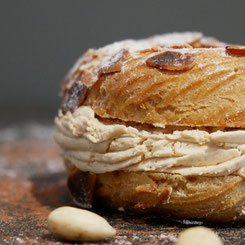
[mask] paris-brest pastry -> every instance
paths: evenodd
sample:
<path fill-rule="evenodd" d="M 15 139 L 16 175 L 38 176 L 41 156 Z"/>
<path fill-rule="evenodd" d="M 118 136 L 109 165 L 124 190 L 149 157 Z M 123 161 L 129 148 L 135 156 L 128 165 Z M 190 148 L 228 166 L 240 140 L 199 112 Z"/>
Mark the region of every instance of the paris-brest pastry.
<path fill-rule="evenodd" d="M 102 48 L 88 50 L 76 63 L 67 76 L 62 86 L 63 99 L 61 107 L 55 120 L 56 128 L 55 139 L 61 148 L 68 173 L 68 187 L 75 203 L 83 208 L 91 208 L 94 203 L 136 213 L 155 213 L 179 219 L 193 218 L 214 222 L 243 221 L 245 216 L 245 53 L 245 47 L 228 45 L 213 38 L 204 37 L 201 33 L 188 32 L 159 35 L 140 40 L 127 40 L 113 43 Z"/>

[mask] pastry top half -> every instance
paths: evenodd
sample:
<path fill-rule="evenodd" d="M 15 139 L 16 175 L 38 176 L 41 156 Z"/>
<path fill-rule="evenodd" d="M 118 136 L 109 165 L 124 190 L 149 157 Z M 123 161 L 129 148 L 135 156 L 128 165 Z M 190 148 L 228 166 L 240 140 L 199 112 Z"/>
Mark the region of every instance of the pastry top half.
<path fill-rule="evenodd" d="M 223 176 L 233 174 L 245 176 L 245 117 L 245 48 L 241 46 L 229 46 L 211 38 L 205 38 L 199 33 L 173 33 L 141 40 L 128 40 L 112 44 L 96 50 L 90 50 L 79 59 L 68 75 L 63 85 L 63 98 L 62 109 L 56 119 L 57 130 L 55 139 L 62 148 L 64 157 L 80 170 L 98 174 L 122 170 L 132 172 L 142 171 L 162 173 L 180 174 L 184 176 Z"/>
<path fill-rule="evenodd" d="M 118 119 L 125 122 L 129 121 L 140 123 L 169 125 L 176 126 L 245 128 L 245 47 L 239 46 L 229 46 L 214 39 L 203 37 L 201 33 L 186 33 L 176 33 L 157 36 L 141 40 L 128 40 L 112 44 L 96 50 L 92 49 L 88 50 L 77 62 L 66 78 L 63 84 L 64 97 L 62 107 L 63 113 L 69 111 L 73 112 L 81 105 L 90 106 L 98 117 L 105 118 Z"/>

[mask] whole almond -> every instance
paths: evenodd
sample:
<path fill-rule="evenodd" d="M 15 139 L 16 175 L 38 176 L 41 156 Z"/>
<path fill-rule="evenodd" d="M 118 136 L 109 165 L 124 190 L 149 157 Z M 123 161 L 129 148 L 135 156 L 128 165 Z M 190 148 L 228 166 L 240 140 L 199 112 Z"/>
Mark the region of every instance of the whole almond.
<path fill-rule="evenodd" d="M 109 224 L 104 218 L 92 212 L 86 210 L 70 207 L 61 207 L 56 209 L 49 214 L 48 219 L 48 227 L 51 232 L 57 237 L 64 240 L 75 241 L 97 241 L 112 237 L 116 234 L 116 230 L 112 227 Z"/>
<path fill-rule="evenodd" d="M 215 245 L 222 245 L 223 243 L 219 237 L 218 237 L 214 231 L 208 228 L 199 226 L 201 227 L 195 227 L 189 228 L 181 232 L 175 245 L 206 245 L 210 244 Z"/>

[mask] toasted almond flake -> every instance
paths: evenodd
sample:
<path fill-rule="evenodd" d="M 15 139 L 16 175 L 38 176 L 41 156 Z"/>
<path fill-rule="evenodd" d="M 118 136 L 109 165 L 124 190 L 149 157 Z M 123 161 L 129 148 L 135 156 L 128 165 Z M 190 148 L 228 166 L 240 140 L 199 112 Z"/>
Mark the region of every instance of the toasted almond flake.
<path fill-rule="evenodd" d="M 226 52 L 231 55 L 244 56 L 245 56 L 245 46 L 227 46 L 226 48 Z"/>
<path fill-rule="evenodd" d="M 80 106 L 84 102 L 86 94 L 88 89 L 82 82 L 78 80 L 73 83 L 70 88 L 65 91 L 65 93 L 62 105 L 62 110 L 64 113 L 68 111 L 74 112 L 75 109 Z"/>
<path fill-rule="evenodd" d="M 151 57 L 146 60 L 146 64 L 151 67 L 153 67 L 164 70 L 177 71 L 189 70 L 190 69 L 194 66 L 195 62 L 194 61 L 194 57 L 192 54 L 176 52 L 174 51 L 166 51 L 164 52 Z"/>
<path fill-rule="evenodd" d="M 187 44 L 182 44 L 178 45 L 174 45 L 170 47 L 176 49 L 188 48 L 192 49 L 193 47 L 191 45 Z"/>
<path fill-rule="evenodd" d="M 104 74 L 116 72 L 120 72 L 121 70 L 122 65 L 124 61 L 125 61 L 129 54 L 129 51 L 125 49 L 122 49 L 118 52 L 117 52 L 108 58 L 105 58 L 104 62 L 103 60 L 101 66 L 99 70 L 99 74 Z"/>

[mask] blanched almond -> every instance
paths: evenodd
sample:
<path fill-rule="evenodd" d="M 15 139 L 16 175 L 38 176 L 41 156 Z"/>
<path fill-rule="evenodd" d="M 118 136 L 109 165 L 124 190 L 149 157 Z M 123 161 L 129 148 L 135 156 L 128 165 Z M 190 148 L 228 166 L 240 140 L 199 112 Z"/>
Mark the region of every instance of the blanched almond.
<path fill-rule="evenodd" d="M 201 227 L 195 227 L 189 228 L 181 232 L 175 245 L 212 245 L 222 245 L 223 243 L 220 238 L 216 235 L 214 231 L 208 228 L 199 226 Z"/>
<path fill-rule="evenodd" d="M 109 224 L 104 218 L 92 212 L 86 210 L 70 207 L 60 207 L 51 212 L 48 217 L 48 227 L 51 232 L 57 237 L 65 240 L 74 241 L 97 241 L 112 237 L 116 234 L 116 230 L 112 227 Z"/>

